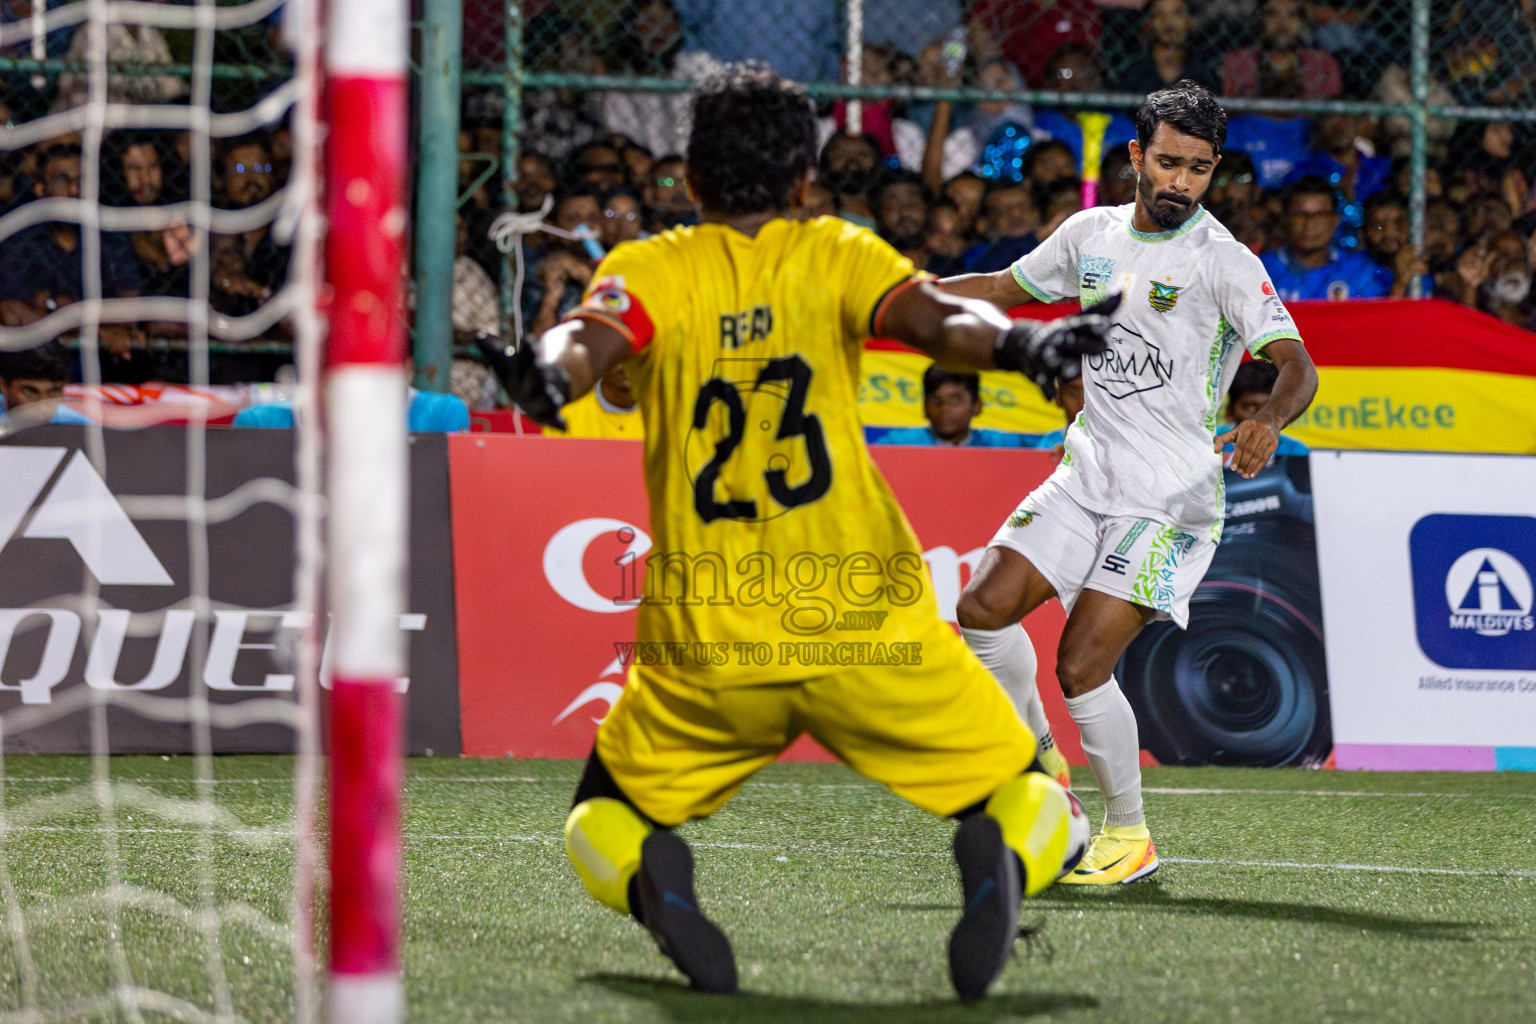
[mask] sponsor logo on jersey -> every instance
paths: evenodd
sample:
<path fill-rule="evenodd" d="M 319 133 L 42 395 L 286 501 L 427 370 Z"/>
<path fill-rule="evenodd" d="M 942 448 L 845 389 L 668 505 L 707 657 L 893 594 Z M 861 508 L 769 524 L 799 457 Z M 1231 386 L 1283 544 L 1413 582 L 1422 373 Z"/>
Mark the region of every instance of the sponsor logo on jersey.
<path fill-rule="evenodd" d="M 1432 660 L 1445 668 L 1536 670 L 1536 618 L 1531 614 L 1536 600 L 1536 517 L 1436 514 L 1421 518 L 1409 533 L 1417 633 L 1420 648 Z"/>
<path fill-rule="evenodd" d="M 1012 528 L 1019 528 L 1027 526 L 1031 524 L 1036 515 L 1034 510 L 1019 509 L 1012 514 L 1007 521 L 1007 525 Z"/>
<path fill-rule="evenodd" d="M 1150 283 L 1151 287 L 1148 298 L 1151 308 L 1160 313 L 1168 313 L 1174 308 L 1179 294 L 1183 286 L 1175 286 L 1154 281 Z"/>
<path fill-rule="evenodd" d="M 1111 258 L 1080 254 L 1078 260 L 1078 273 L 1081 292 L 1086 302 L 1091 295 L 1095 300 L 1105 294 L 1114 272 L 1115 261 Z"/>
<path fill-rule="evenodd" d="M 1272 284 L 1268 279 L 1262 282 L 1261 290 L 1264 295 L 1272 297 L 1276 296 L 1276 292 Z"/>
<path fill-rule="evenodd" d="M 1172 359 L 1164 356 L 1160 346 L 1124 324 L 1118 322 L 1112 325 L 1108 338 L 1109 345 L 1105 352 L 1083 358 L 1090 382 L 1113 398 L 1121 399 L 1165 386 L 1171 378 L 1174 367 Z"/>

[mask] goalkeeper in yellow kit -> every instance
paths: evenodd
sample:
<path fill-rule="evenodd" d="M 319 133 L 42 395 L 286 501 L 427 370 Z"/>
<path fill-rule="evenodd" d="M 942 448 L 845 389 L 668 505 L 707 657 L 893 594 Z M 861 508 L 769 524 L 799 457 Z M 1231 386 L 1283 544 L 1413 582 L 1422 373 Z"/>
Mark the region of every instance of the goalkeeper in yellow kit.
<path fill-rule="evenodd" d="M 954 843 L 966 903 L 949 943 L 951 977 L 962 998 L 979 999 L 1003 967 L 1018 931 L 1019 899 L 1045 889 L 1083 850 L 1089 829 L 1075 800 L 1038 766 L 1034 739 L 995 680 L 940 618 L 915 534 L 867 454 L 856 407 L 862 341 L 877 334 L 907 342 L 949 367 L 1018 370 L 1040 383 L 1075 376 L 1081 355 L 1102 351 L 1106 318 L 1096 312 L 1048 325 L 1010 321 L 988 304 L 943 295 L 882 239 L 839 218 L 791 221 L 783 213 L 803 199 L 815 157 L 813 107 L 803 91 L 760 67 L 737 65 L 703 85 L 696 101 L 686 178 L 703 211 L 701 225 L 618 246 L 599 267 L 582 306 L 536 342 L 512 351 L 482 343 L 508 391 L 529 416 L 560 426 L 560 408 L 622 362 L 642 408 L 652 541 L 626 688 L 600 729 L 566 824 L 567 852 L 592 895 L 643 924 L 697 989 L 734 992 L 738 977 L 729 941 L 699 910 L 690 848 L 671 828 L 712 813 L 804 731 L 854 769 L 931 813 L 960 820 Z"/>

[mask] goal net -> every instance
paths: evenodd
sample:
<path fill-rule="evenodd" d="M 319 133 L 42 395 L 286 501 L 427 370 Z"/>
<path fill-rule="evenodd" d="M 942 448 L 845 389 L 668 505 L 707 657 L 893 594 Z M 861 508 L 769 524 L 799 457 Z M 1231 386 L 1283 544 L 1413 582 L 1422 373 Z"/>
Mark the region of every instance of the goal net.
<path fill-rule="evenodd" d="M 0 457 L 0 971 L 0 1021 L 392 1021 L 402 1016 L 397 947 L 396 865 L 406 478 L 400 277 L 404 216 L 407 15 L 404 0 L 8 0 L 0 20 Z M 226 430 L 230 386 L 282 364 L 293 366 L 276 389 L 293 431 Z M 118 404 L 127 391 L 180 397 L 126 414 Z"/>

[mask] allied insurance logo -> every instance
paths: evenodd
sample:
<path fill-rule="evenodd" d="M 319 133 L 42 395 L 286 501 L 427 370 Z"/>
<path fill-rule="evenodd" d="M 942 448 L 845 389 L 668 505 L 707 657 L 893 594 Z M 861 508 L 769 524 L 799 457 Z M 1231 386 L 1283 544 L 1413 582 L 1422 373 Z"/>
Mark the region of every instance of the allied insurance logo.
<path fill-rule="evenodd" d="M 1445 668 L 1523 670 L 1536 669 L 1536 619 L 1533 615 L 1533 577 L 1536 573 L 1536 517 L 1435 514 L 1420 519 L 1409 534 L 1417 633 L 1421 650 L 1435 663 Z"/>

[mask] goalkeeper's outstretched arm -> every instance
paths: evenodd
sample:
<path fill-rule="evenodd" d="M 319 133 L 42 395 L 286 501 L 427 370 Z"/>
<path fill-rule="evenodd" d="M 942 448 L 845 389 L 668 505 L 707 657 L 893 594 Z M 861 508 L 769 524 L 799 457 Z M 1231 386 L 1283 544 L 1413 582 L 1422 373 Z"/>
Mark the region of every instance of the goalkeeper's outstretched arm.
<path fill-rule="evenodd" d="M 965 274 L 943 279 L 940 283 L 944 291 L 949 294 L 986 301 L 1004 310 L 1035 300 L 1033 296 L 1019 285 L 1013 276 L 1011 269 L 1004 269 L 997 272 Z"/>
<path fill-rule="evenodd" d="M 566 429 L 560 408 L 591 391 L 607 373 L 631 354 L 631 343 L 619 330 L 599 320 L 583 317 L 562 322 L 515 349 L 500 339 L 484 333 L 476 336 L 476 345 L 515 404 L 528 416 L 543 425 Z"/>
<path fill-rule="evenodd" d="M 1076 315 L 1050 322 L 1014 321 L 1003 315 L 993 303 L 952 293 L 947 282 L 943 291 L 928 283 L 908 288 L 893 298 L 880 323 L 881 333 L 925 352 L 943 368 L 967 370 L 997 369 L 1021 372 L 1051 396 L 1056 380 L 1072 380 L 1079 374 L 1081 357 L 1102 352 L 1106 346 L 1104 336 L 1110 326 L 1108 316 L 1119 304 L 1118 294 Z"/>

